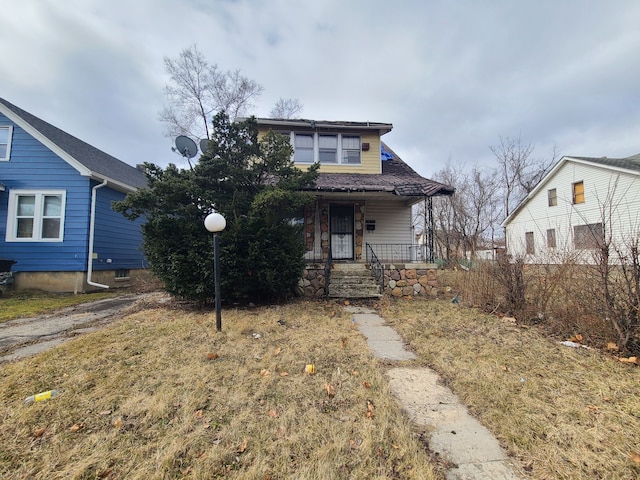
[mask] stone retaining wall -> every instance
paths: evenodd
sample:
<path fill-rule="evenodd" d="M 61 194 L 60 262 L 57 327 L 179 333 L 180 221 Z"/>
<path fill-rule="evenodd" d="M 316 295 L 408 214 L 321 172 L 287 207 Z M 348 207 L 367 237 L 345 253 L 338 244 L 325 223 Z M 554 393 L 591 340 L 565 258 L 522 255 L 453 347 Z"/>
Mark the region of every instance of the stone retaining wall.
<path fill-rule="evenodd" d="M 437 264 L 411 264 L 390 264 L 384 265 L 384 293 L 397 297 L 418 295 L 435 297 L 438 293 L 437 268 Z"/>

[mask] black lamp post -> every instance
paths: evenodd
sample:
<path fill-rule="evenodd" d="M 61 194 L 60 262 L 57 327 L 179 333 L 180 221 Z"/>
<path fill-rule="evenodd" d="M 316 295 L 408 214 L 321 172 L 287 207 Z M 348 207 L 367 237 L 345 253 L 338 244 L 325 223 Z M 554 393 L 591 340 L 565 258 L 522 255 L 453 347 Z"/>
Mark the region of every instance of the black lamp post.
<path fill-rule="evenodd" d="M 219 253 L 219 244 L 218 233 L 224 230 L 226 226 L 226 220 L 222 215 L 216 212 L 213 212 L 206 217 L 204 221 L 205 228 L 210 232 L 213 233 L 214 243 L 214 270 L 215 292 L 216 325 L 217 331 L 221 331 L 222 326 L 221 319 L 221 305 L 220 282 Z"/>

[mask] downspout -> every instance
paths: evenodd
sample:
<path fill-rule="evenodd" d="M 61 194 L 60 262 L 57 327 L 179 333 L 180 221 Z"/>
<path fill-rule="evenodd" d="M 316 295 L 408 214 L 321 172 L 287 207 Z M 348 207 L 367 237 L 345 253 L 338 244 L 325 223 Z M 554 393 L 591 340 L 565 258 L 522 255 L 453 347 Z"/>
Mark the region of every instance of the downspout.
<path fill-rule="evenodd" d="M 97 283 L 92 281 L 93 261 L 94 234 L 95 226 L 95 214 L 96 204 L 97 190 L 107 185 L 107 180 L 104 180 L 102 183 L 97 185 L 92 188 L 91 209 L 89 232 L 89 246 L 87 266 L 87 284 L 93 286 L 108 289 L 108 285 Z"/>

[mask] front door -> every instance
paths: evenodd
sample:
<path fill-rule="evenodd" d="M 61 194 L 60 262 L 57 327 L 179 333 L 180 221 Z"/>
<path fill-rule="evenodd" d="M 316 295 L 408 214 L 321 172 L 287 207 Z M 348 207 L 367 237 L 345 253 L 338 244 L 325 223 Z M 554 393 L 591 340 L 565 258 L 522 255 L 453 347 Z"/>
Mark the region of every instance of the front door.
<path fill-rule="evenodd" d="M 333 205 L 330 209 L 330 214 L 331 218 L 330 225 L 331 244 L 332 256 L 334 260 L 353 260 L 354 242 L 354 210 L 353 206 L 347 206 Z"/>

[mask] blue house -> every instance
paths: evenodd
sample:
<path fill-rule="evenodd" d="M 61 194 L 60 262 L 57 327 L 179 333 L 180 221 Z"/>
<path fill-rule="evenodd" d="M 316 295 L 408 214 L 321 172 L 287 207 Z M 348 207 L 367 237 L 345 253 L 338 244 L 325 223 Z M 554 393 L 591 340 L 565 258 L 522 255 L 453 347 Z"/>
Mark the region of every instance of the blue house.
<path fill-rule="evenodd" d="M 146 186 L 146 178 L 143 172 L 111 156 L 0 98 L 0 258 L 16 261 L 11 270 L 14 274 L 16 289 L 32 288 L 52 291 L 77 293 L 104 288 L 130 286 L 141 276 L 146 274 L 146 261 L 142 251 L 141 221 L 133 223 L 111 209 L 111 202 L 124 199 L 126 194 Z"/>

